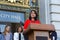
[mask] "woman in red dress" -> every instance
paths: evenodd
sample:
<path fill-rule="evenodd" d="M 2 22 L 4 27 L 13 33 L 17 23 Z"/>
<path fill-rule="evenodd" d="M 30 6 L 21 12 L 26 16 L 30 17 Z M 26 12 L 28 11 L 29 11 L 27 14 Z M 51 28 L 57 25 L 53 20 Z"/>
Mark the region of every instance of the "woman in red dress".
<path fill-rule="evenodd" d="M 29 17 L 30 18 L 26 20 L 24 24 L 24 30 L 25 30 L 29 27 L 27 26 L 31 23 L 40 24 L 42 23 L 38 20 L 38 16 L 36 11 L 35 10 L 31 10 Z M 28 38 L 25 34 L 24 37 L 25 35 L 25 40 L 28 40 Z"/>

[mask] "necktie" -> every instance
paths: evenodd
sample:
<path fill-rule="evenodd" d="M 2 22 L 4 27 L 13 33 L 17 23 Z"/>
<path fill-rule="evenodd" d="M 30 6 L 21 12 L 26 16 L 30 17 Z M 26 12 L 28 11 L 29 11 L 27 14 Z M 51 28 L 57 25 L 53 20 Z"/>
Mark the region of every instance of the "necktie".
<path fill-rule="evenodd" d="M 19 40 L 21 40 L 21 34 L 19 32 Z"/>

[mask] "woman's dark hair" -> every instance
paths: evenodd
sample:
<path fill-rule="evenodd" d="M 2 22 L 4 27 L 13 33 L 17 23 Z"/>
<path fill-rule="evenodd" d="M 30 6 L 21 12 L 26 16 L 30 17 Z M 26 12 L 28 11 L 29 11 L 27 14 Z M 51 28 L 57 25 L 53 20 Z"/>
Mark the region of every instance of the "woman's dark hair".
<path fill-rule="evenodd" d="M 36 10 L 31 10 L 29 17 L 30 21 L 31 19 L 31 12 L 34 11 L 36 15 L 37 16 L 33 18 L 36 20 L 38 19 L 38 16 Z"/>
<path fill-rule="evenodd" d="M 23 32 L 23 28 L 21 27 L 17 27 L 16 31 L 18 32 L 18 29 L 21 28 L 21 32 Z"/>

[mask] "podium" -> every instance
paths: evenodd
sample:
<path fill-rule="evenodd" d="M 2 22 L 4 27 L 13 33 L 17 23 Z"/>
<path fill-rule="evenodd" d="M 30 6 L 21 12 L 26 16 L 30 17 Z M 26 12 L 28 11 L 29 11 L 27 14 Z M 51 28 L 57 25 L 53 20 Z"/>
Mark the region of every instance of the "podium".
<path fill-rule="evenodd" d="M 28 36 L 28 40 L 50 40 L 49 35 L 49 31 L 55 31 L 54 25 L 50 24 L 34 24 L 32 22 L 29 26 L 24 32 L 25 35 Z"/>

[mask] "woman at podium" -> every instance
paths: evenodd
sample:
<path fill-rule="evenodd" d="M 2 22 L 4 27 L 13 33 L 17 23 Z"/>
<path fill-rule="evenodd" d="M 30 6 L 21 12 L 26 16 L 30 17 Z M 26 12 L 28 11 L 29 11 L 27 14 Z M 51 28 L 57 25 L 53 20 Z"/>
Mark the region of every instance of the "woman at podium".
<path fill-rule="evenodd" d="M 25 30 L 29 27 L 27 26 L 31 23 L 40 24 L 42 23 L 38 20 L 38 14 L 35 10 L 31 10 L 29 17 L 30 18 L 26 20 L 24 24 L 24 30 Z M 25 34 L 24 37 L 25 35 L 25 40 L 28 40 L 28 38 Z"/>
<path fill-rule="evenodd" d="M 29 27 L 27 26 L 31 23 L 40 24 L 42 23 L 38 20 L 38 14 L 35 10 L 31 10 L 29 17 L 30 18 L 26 20 L 24 24 L 24 28 L 25 30 Z"/>

